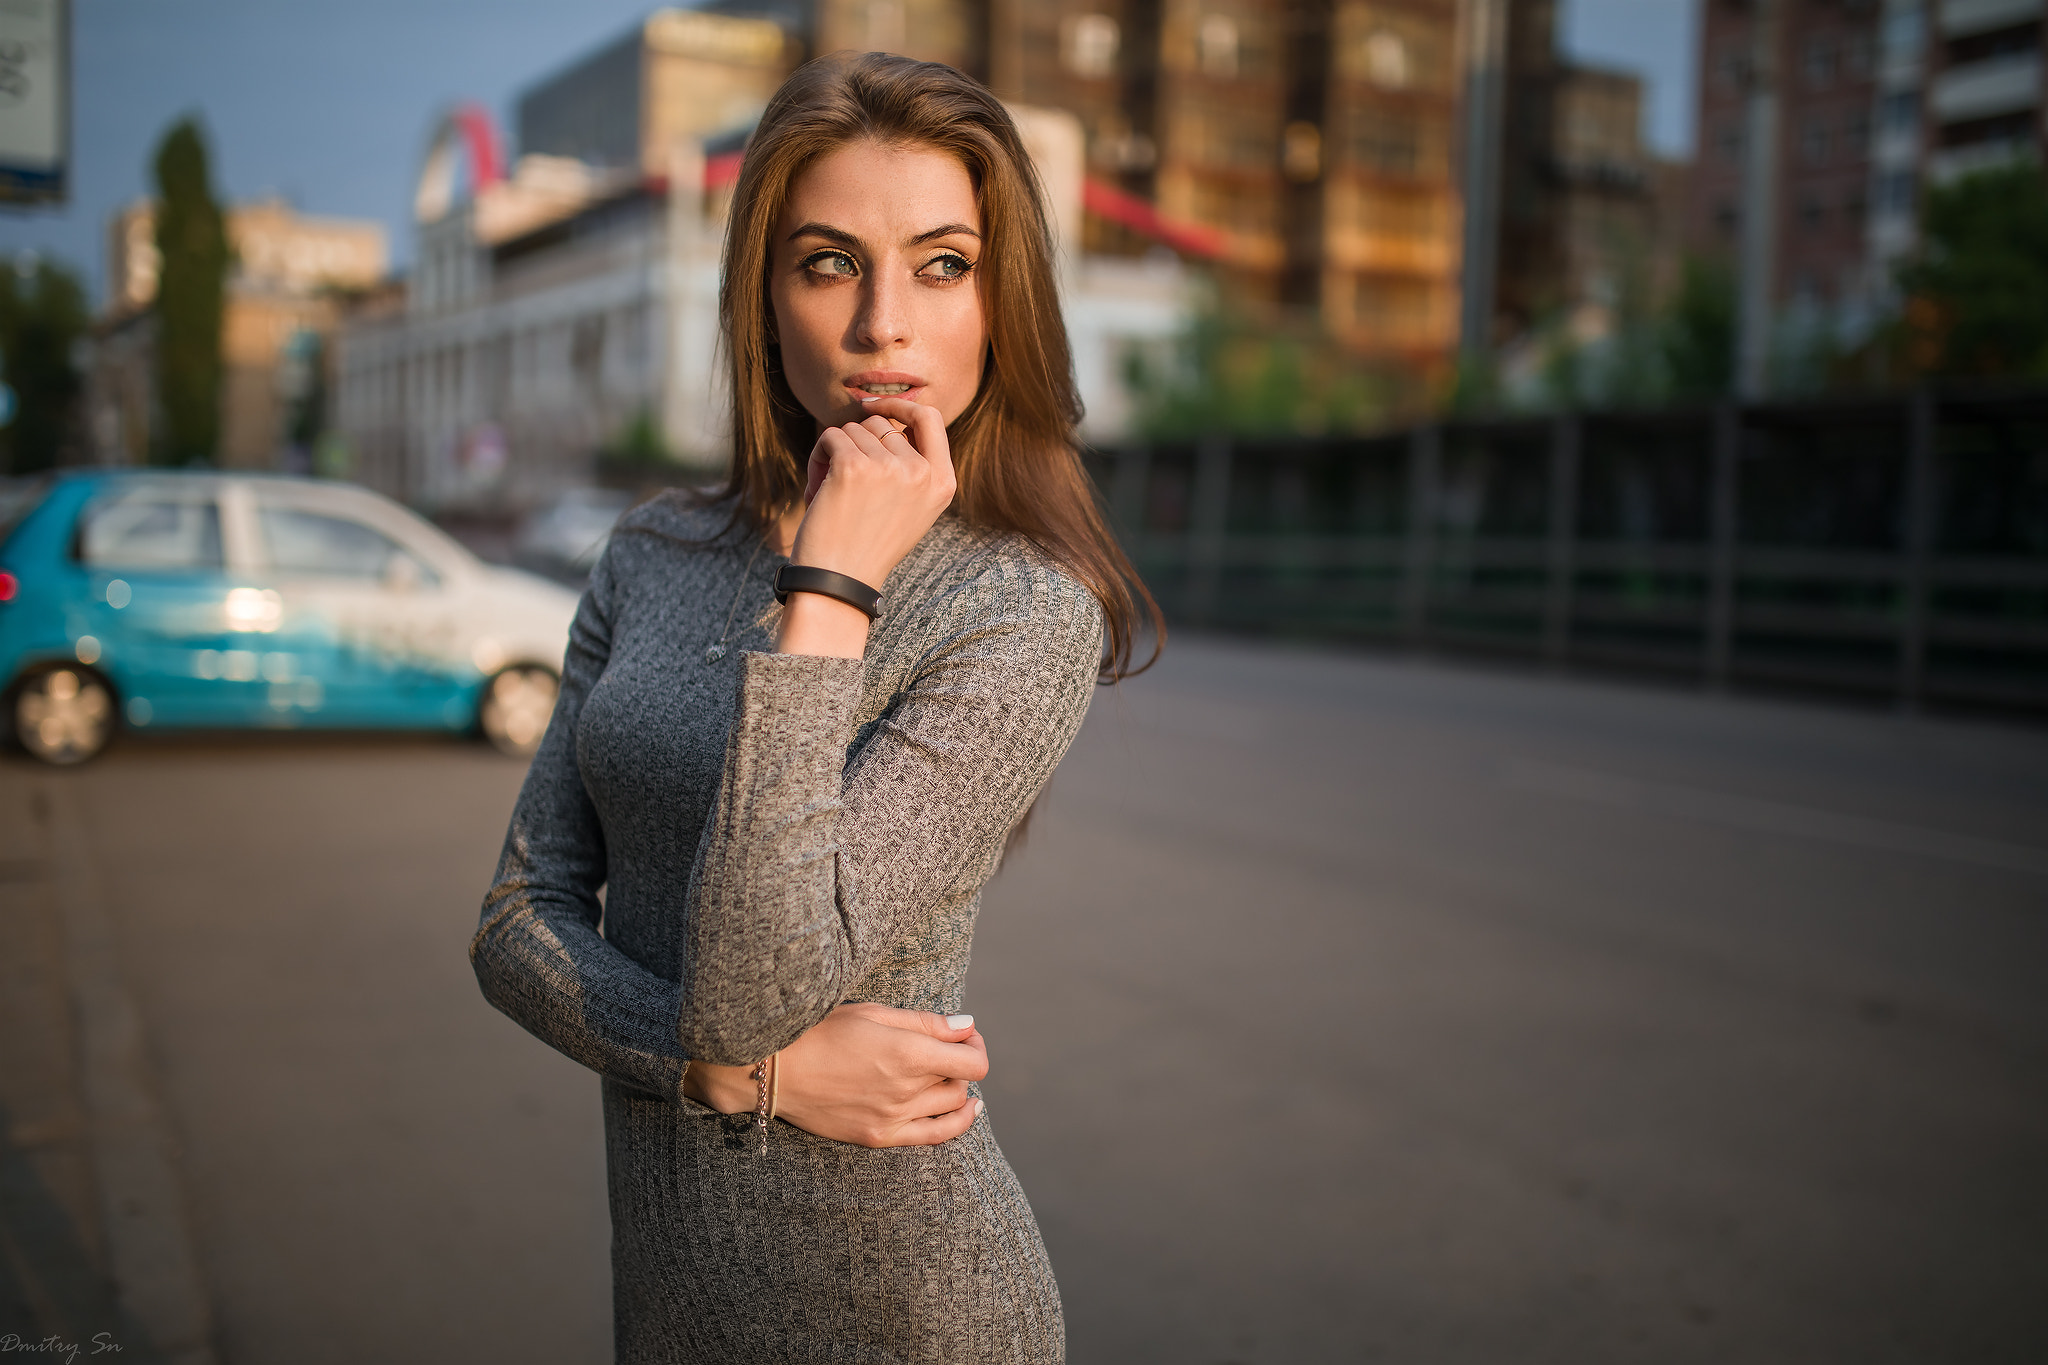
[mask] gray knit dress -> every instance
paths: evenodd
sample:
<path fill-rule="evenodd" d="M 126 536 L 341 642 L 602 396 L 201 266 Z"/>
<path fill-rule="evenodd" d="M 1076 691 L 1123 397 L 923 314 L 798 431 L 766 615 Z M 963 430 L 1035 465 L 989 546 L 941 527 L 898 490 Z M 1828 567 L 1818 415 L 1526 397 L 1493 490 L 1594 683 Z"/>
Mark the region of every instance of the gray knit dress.
<path fill-rule="evenodd" d="M 1059 1297 L 1032 1213 L 983 1116 L 964 1136 L 940 1146 L 866 1150 L 772 1123 L 764 1152 L 749 1116 L 721 1116 L 681 1094 L 687 1059 L 747 1065 L 787 1045 L 844 1000 L 950 1013 L 960 1010 L 981 888 L 996 869 L 1005 840 L 1070 745 L 1091 697 L 1104 620 L 1093 596 L 1020 538 L 979 532 L 945 515 L 891 574 L 862 660 L 774 655 L 765 623 L 778 557 L 713 509 L 670 494 L 631 513 L 612 537 L 571 628 L 559 706 L 524 784 L 470 956 L 486 998 L 540 1039 L 601 1075 L 612 1224 L 616 1358 L 623 1362 L 1059 1362 L 1065 1349 Z M 724 656 L 705 661 L 731 614 Z"/>

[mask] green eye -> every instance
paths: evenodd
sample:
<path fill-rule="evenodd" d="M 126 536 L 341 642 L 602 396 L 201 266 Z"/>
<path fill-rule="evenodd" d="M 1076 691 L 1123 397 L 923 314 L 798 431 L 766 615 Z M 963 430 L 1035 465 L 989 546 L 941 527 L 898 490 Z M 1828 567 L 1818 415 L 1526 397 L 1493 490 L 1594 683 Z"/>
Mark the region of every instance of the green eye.
<path fill-rule="evenodd" d="M 918 272 L 926 277 L 944 280 L 957 280 L 965 277 L 973 270 L 973 263 L 958 255 L 948 253 L 936 257 Z"/>
<path fill-rule="evenodd" d="M 851 257 L 844 252 L 820 252 L 804 261 L 805 268 L 813 273 L 838 278 L 851 278 L 858 275 L 858 267 Z"/>

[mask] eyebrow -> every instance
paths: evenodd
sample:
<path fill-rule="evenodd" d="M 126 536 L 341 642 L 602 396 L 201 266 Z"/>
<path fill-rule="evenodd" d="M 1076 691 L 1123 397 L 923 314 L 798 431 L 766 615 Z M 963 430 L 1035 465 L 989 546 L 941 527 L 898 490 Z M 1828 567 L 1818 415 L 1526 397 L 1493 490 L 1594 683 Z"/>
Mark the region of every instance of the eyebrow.
<path fill-rule="evenodd" d="M 840 246 L 857 247 L 862 245 L 860 239 L 846 230 L 815 222 L 802 225 L 790 234 L 788 240 L 792 242 L 805 237 L 817 237 Z M 910 239 L 909 245 L 916 246 L 954 235 L 965 235 L 973 238 L 978 242 L 982 240 L 979 232 L 966 224 L 952 223 L 932 228 Z"/>

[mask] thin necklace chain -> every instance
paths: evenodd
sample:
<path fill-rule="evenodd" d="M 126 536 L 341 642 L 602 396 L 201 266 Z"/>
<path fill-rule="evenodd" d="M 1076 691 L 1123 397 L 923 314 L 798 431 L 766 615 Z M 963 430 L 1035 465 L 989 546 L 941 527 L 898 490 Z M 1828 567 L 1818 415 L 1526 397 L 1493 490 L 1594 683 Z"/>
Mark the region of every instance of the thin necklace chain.
<path fill-rule="evenodd" d="M 703 658 L 706 664 L 714 664 L 721 660 L 727 652 L 726 643 L 737 608 L 761 551 L 765 546 L 767 535 L 763 533 L 748 560 L 737 585 L 719 640 L 705 650 Z"/>

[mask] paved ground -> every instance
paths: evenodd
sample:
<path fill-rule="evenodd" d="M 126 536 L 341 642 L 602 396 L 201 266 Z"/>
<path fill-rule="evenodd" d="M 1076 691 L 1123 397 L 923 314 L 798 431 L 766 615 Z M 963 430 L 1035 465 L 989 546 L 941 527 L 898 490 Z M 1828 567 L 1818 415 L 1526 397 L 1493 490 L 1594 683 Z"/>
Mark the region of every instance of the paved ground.
<path fill-rule="evenodd" d="M 1104 696 L 985 910 L 969 1001 L 992 1040 L 991 1115 L 1039 1211 L 1066 1296 L 1074 1362 L 2041 1361 L 2048 1350 L 2048 735 L 1181 641 L 1156 675 Z M 82 774 L 0 765 L 0 909 L 13 951 L 0 958 L 0 1104 L 8 1109 L 0 1310 L 80 1330 L 114 1312 L 103 1289 L 49 1268 L 106 1266 L 82 1093 L 60 1063 L 79 1048 L 49 977 L 64 960 L 51 883 L 70 848 L 89 862 L 115 931 L 182 1179 L 220 1357 L 234 1365 L 375 1361 L 599 1362 L 608 1352 L 605 1215 L 594 1083 L 481 1004 L 462 955 L 520 772 L 458 743 L 286 740 L 133 744 Z"/>

